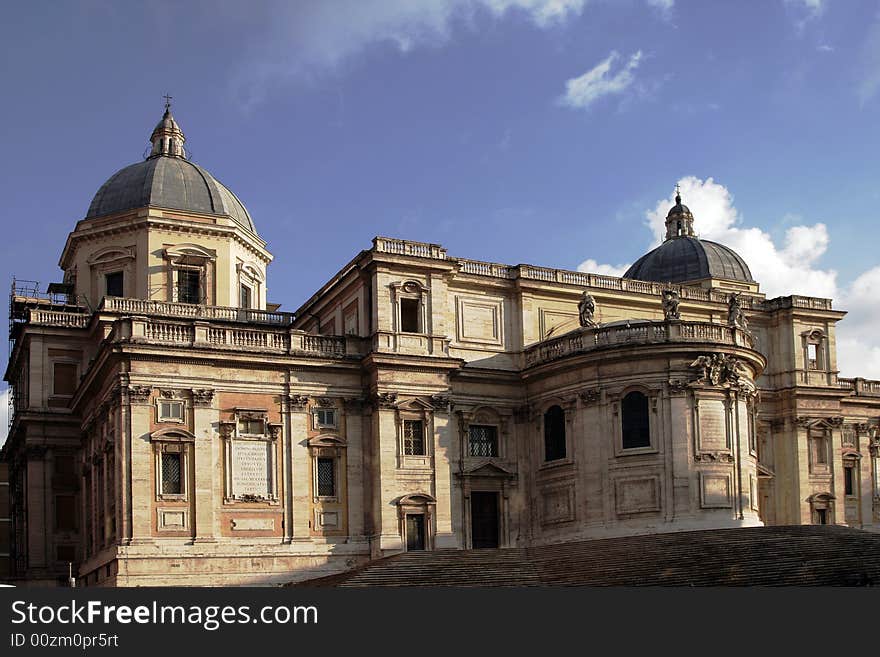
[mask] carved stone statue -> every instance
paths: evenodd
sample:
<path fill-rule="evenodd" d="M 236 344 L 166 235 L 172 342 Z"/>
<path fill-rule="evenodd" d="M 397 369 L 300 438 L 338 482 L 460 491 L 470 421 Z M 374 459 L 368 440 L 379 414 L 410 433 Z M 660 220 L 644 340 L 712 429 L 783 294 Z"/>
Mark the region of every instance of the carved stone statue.
<path fill-rule="evenodd" d="M 674 290 L 663 290 L 662 302 L 665 320 L 676 320 L 680 319 L 680 313 L 678 309 L 680 301 L 679 293 Z"/>
<path fill-rule="evenodd" d="M 747 322 L 741 303 L 741 293 L 732 293 L 729 298 L 728 303 L 728 325 L 747 330 Z"/>
<path fill-rule="evenodd" d="M 703 383 L 708 382 L 710 373 L 710 368 L 712 361 L 712 357 L 705 355 L 701 355 L 694 360 L 690 365 L 690 367 L 699 369 L 699 373 L 697 381 Z"/>
<path fill-rule="evenodd" d="M 710 355 L 700 355 L 689 366 L 700 371 L 696 382 L 717 386 L 721 385 L 733 387 L 747 394 L 755 393 L 757 389 L 752 379 L 752 374 L 749 368 L 741 361 L 735 357 L 724 354 L 717 353 Z"/>
<path fill-rule="evenodd" d="M 595 302 L 593 298 L 587 290 L 583 290 L 583 295 L 578 305 L 580 327 L 594 327 L 597 325 L 593 318 L 595 310 Z"/>

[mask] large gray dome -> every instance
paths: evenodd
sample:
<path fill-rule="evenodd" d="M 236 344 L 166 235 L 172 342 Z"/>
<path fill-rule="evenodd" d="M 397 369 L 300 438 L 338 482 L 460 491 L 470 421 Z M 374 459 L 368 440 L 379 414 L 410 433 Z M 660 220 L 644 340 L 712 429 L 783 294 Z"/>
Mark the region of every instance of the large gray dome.
<path fill-rule="evenodd" d="M 107 180 L 97 192 L 90 205 L 86 218 L 92 218 L 147 206 L 229 216 L 240 226 L 252 232 L 256 232 L 252 219 L 243 204 L 232 192 L 205 170 L 186 159 L 186 152 L 184 148 L 185 137 L 170 111 L 170 104 L 166 103 L 165 113 L 151 134 L 152 149 L 148 159 L 121 169 Z"/>
<path fill-rule="evenodd" d="M 86 219 L 151 205 L 164 208 L 212 214 L 229 215 L 239 226 L 256 233 L 252 219 L 241 201 L 227 188 L 204 169 L 181 157 L 161 155 L 123 168 L 108 179 L 97 192 L 91 203 Z"/>
<path fill-rule="evenodd" d="M 625 278 L 659 282 L 680 282 L 708 278 L 719 278 L 754 283 L 749 267 L 741 257 L 731 249 L 718 243 L 691 236 L 681 236 L 668 240 L 636 261 L 623 276 Z"/>

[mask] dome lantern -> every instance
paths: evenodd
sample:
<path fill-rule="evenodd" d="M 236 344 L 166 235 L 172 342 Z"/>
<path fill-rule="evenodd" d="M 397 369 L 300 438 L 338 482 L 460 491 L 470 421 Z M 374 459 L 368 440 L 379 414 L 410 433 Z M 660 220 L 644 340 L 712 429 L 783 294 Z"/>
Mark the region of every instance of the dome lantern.
<path fill-rule="evenodd" d="M 184 147 L 185 136 L 170 111 L 170 104 L 171 96 L 166 95 L 165 110 L 162 118 L 153 131 L 150 138 L 152 146 L 150 158 L 161 156 L 179 157 L 186 158 Z"/>
<path fill-rule="evenodd" d="M 688 207 L 682 204 L 679 185 L 676 183 L 676 189 L 675 204 L 669 211 L 666 220 L 666 240 L 687 236 L 692 237 L 695 235 L 693 224 L 694 219 L 692 214 Z"/>

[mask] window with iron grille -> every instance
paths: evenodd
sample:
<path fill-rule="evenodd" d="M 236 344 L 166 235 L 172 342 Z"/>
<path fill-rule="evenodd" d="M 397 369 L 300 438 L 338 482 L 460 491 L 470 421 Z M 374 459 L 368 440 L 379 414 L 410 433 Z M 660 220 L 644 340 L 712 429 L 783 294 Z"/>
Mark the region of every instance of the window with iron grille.
<path fill-rule="evenodd" d="M 317 486 L 317 495 L 320 497 L 334 497 L 336 493 L 335 468 L 335 459 L 331 458 L 318 458 L 316 464 Z"/>
<path fill-rule="evenodd" d="M 197 304 L 202 302 L 201 287 L 201 276 L 199 271 L 190 269 L 182 269 L 177 272 L 177 294 L 179 302 Z"/>
<path fill-rule="evenodd" d="M 403 424 L 404 444 L 404 455 L 425 455 L 425 448 L 424 425 L 422 420 L 404 420 Z"/>
<path fill-rule="evenodd" d="M 469 452 L 470 456 L 483 457 L 498 457 L 497 427 L 488 425 L 472 425 L 469 425 Z"/>
<path fill-rule="evenodd" d="M 161 458 L 161 492 L 165 495 L 178 495 L 182 494 L 182 454 L 178 453 L 162 453 Z"/>

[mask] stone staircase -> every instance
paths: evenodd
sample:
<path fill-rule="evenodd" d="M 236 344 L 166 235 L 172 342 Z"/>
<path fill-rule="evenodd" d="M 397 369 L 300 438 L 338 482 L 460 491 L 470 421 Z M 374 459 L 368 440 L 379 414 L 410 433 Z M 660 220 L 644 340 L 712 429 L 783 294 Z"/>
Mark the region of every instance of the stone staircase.
<path fill-rule="evenodd" d="M 300 586 L 368 587 L 372 586 L 471 587 L 542 586 L 775 586 L 779 585 L 840 586 L 880 585 L 880 535 L 837 526 L 792 526 L 729 529 L 668 533 L 583 541 L 533 547 L 484 550 L 457 550 L 405 553 L 371 562 L 355 571 L 294 584 Z"/>

